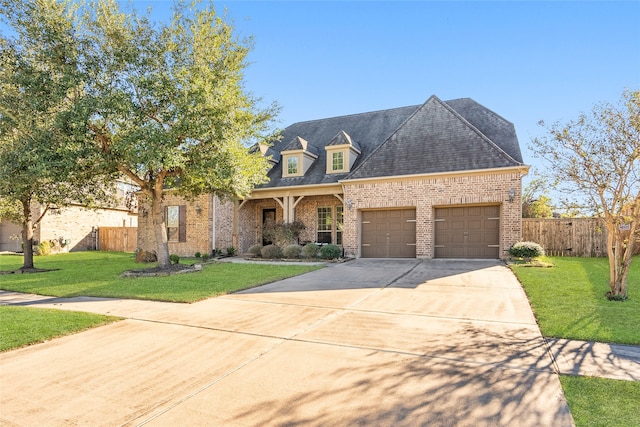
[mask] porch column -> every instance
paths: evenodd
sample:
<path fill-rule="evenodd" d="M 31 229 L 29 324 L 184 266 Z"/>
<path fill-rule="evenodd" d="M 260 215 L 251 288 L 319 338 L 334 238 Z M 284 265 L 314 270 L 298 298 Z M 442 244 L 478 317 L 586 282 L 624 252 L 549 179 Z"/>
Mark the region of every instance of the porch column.
<path fill-rule="evenodd" d="M 305 196 L 287 196 L 283 196 L 281 199 L 277 197 L 273 197 L 283 209 L 283 221 L 286 223 L 292 223 L 295 219 L 295 209 L 297 205 Z"/>

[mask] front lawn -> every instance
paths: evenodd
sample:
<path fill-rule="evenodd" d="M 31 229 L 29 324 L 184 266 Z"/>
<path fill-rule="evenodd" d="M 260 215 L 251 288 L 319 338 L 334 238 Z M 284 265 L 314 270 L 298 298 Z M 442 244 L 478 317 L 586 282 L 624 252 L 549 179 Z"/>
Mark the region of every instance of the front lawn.
<path fill-rule="evenodd" d="M 616 427 L 640 426 L 640 412 L 637 405 L 640 401 L 640 381 L 628 381 L 586 377 L 561 376 L 560 380 L 572 414 L 576 427 L 589 426 Z"/>
<path fill-rule="evenodd" d="M 527 267 L 515 264 L 512 268 L 525 289 L 544 336 L 591 341 L 631 344 L 640 345 L 640 257 L 634 257 L 627 285 L 628 300 L 622 302 L 610 301 L 604 296 L 608 289 L 608 262 L 606 258 L 547 257 L 543 261 L 556 265 L 550 268 Z M 640 425 L 640 414 L 637 409 L 637 404 L 640 400 L 640 382 L 588 377 L 576 377 L 560 375 L 560 379 L 573 417 L 577 427 L 588 426 L 623 426 Z"/>
<path fill-rule="evenodd" d="M 513 270 L 524 287 L 544 336 L 570 339 L 640 345 L 640 256 L 636 256 L 633 261 L 627 284 L 628 299 L 623 302 L 609 301 L 604 295 L 609 289 L 608 283 L 609 277 L 607 258 L 549 257 L 544 260 L 556 266 L 548 268 L 525 267 L 521 265 L 512 265 Z"/>
<path fill-rule="evenodd" d="M 62 254 L 35 258 L 35 267 L 43 269 L 59 269 L 54 271 L 39 273 L 0 275 L 0 289 L 29 293 L 62 297 L 84 296 L 141 299 L 176 302 L 192 302 L 264 284 L 305 273 L 320 268 L 316 266 L 255 264 L 213 263 L 203 264 L 203 270 L 199 272 L 159 277 L 119 278 L 120 274 L 127 270 L 145 268 L 143 264 L 136 264 L 131 253 L 90 251 Z M 22 265 L 22 258 L 14 255 L 0 255 L 0 270 L 16 270 Z"/>
<path fill-rule="evenodd" d="M 88 313 L 16 306 L 0 306 L 0 352 L 48 340 L 57 337 L 77 332 L 119 320 L 120 318 Z"/>

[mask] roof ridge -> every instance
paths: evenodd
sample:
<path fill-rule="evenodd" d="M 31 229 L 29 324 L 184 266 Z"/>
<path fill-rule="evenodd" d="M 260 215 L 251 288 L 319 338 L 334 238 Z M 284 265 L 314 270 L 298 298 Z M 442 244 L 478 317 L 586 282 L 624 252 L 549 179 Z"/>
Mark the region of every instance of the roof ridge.
<path fill-rule="evenodd" d="M 328 117 L 317 119 L 302 121 L 293 123 L 286 127 L 291 127 L 295 125 L 322 121 L 335 119 L 342 118 L 352 117 L 371 114 L 376 113 L 385 112 L 404 109 L 413 108 L 420 108 L 421 104 L 417 105 L 413 105 L 383 109 L 375 110 L 366 112 L 349 114 L 337 116 Z"/>
<path fill-rule="evenodd" d="M 515 124 L 514 123 L 508 120 L 501 115 L 497 113 L 491 109 L 486 107 L 470 97 L 461 97 L 463 98 L 458 98 L 450 100 L 444 101 L 446 103 L 458 101 L 463 100 L 469 100 L 473 102 L 475 104 L 483 108 L 483 110 L 489 113 L 495 117 L 508 124 L 513 126 Z"/>
<path fill-rule="evenodd" d="M 436 96 L 435 98 L 437 101 L 456 116 L 465 125 L 480 136 L 484 141 L 489 143 L 491 147 L 498 151 L 498 154 L 505 156 L 509 160 L 514 162 L 519 165 L 524 164 L 518 161 L 505 151 L 465 118 L 451 106 L 445 101 L 440 101 Z M 498 116 L 510 124 L 513 125 L 513 124 Z M 470 99 L 477 104 L 477 102 L 470 98 L 465 99 Z M 493 113 L 493 111 L 485 108 L 488 111 Z"/>

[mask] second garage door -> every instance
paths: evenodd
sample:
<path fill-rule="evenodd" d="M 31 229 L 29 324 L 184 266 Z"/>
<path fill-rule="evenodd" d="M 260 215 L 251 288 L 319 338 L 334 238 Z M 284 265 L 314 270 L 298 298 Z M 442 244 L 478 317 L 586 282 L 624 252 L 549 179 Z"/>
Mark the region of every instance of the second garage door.
<path fill-rule="evenodd" d="M 499 258 L 499 242 L 500 206 L 474 206 L 472 207 L 452 207 L 435 209 L 435 258 Z"/>
<path fill-rule="evenodd" d="M 415 258 L 416 254 L 416 213 L 415 209 L 400 209 L 398 210 L 389 210 L 367 211 L 362 211 L 362 237 L 361 256 L 367 258 Z"/>

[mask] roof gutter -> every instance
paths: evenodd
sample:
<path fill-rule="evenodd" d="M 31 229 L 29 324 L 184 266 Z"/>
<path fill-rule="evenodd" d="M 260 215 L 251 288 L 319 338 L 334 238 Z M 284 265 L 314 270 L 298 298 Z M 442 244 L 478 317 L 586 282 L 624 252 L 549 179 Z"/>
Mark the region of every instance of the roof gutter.
<path fill-rule="evenodd" d="M 384 181 L 392 181 L 422 178 L 430 178 L 477 175 L 517 172 L 522 176 L 524 176 L 528 174 L 530 166 L 522 164 L 518 166 L 484 169 L 457 171 L 420 174 L 373 177 L 363 178 L 348 178 L 337 181 L 341 184 L 351 184 L 361 182 Z"/>

